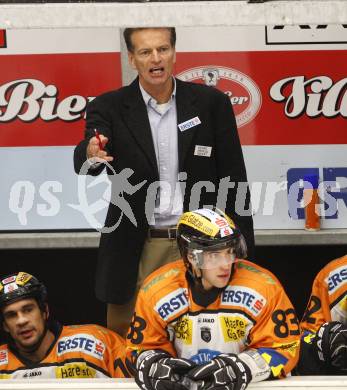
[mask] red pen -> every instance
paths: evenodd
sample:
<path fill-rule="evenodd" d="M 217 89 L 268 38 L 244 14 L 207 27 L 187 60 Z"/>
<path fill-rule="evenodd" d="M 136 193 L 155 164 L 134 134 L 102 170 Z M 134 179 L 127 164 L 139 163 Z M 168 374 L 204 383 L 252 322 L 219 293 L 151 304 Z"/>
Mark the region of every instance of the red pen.
<path fill-rule="evenodd" d="M 99 146 L 100 150 L 104 150 L 102 142 L 99 134 L 96 128 L 95 130 L 94 128 L 95 136 L 97 139 L 99 143 Z"/>

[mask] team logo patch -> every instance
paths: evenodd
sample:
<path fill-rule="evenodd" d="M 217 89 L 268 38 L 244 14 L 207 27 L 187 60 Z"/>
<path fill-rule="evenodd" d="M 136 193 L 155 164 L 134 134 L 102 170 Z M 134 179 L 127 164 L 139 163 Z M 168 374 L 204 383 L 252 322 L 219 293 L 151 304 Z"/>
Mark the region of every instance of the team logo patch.
<path fill-rule="evenodd" d="M 336 291 L 340 286 L 345 284 L 346 282 L 347 284 L 347 268 L 346 266 L 342 266 L 332 271 L 334 272 L 330 272 L 328 276 L 325 280 L 325 281 L 328 286 L 328 291 L 329 295 Z"/>
<path fill-rule="evenodd" d="M 192 343 L 192 320 L 187 316 L 182 316 L 173 326 L 174 330 L 176 339 L 177 339 L 181 340 L 184 344 L 189 345 L 193 344 Z"/>
<path fill-rule="evenodd" d="M 76 352 L 82 352 L 100 360 L 102 360 L 105 349 L 105 344 L 100 340 L 90 335 L 81 333 L 72 336 L 66 337 L 61 338 L 57 344 L 57 355 L 59 356 L 63 355 L 67 353 Z"/>
<path fill-rule="evenodd" d="M 202 327 L 200 330 L 201 339 L 207 343 L 209 343 L 211 340 L 211 329 L 208 327 Z"/>
<path fill-rule="evenodd" d="M 14 282 L 10 283 L 9 283 L 4 286 L 4 293 L 6 294 L 11 292 L 17 289 L 18 289 L 18 285 Z"/>
<path fill-rule="evenodd" d="M 199 82 L 209 86 L 216 87 L 222 91 L 229 97 L 235 113 L 238 128 L 242 127 L 254 119 L 260 110 L 262 99 L 260 90 L 256 83 L 247 75 L 233 68 L 211 65 L 207 65 L 202 67 L 197 67 L 188 69 L 176 75 L 176 77 L 184 81 L 190 81 Z"/>
<path fill-rule="evenodd" d="M 238 306 L 246 309 L 251 312 L 254 316 L 258 316 L 262 310 L 266 303 L 266 299 L 261 294 L 254 290 L 250 288 L 243 286 L 238 286 L 234 285 L 232 286 L 228 286 L 223 292 L 221 298 L 221 306 Z"/>
<path fill-rule="evenodd" d="M 2 280 L 2 284 L 5 284 L 3 285 L 14 282 L 16 280 L 16 276 L 14 275 L 12 276 L 11 276 Z"/>
<path fill-rule="evenodd" d="M 249 331 L 252 326 L 251 322 L 248 321 L 245 316 L 240 315 L 234 316 L 220 316 L 220 322 L 225 343 L 226 342 L 239 342 L 246 339 L 249 333 Z"/>
<path fill-rule="evenodd" d="M 221 216 L 213 211 L 209 209 L 203 209 L 195 212 L 204 216 L 210 220 L 213 225 L 217 225 L 218 226 L 221 237 L 229 236 L 229 235 L 233 234 L 233 231 L 231 227 L 235 228 L 235 226 L 229 217 L 228 220 L 226 215 L 225 214 L 225 218 Z"/>
<path fill-rule="evenodd" d="M 26 284 L 32 277 L 33 276 L 24 272 L 19 272 L 16 278 L 16 282 L 17 284 L 22 286 Z"/>
<path fill-rule="evenodd" d="M 7 365 L 8 363 L 8 351 L 6 350 L 0 350 L 0 365 Z"/>
<path fill-rule="evenodd" d="M 180 288 L 167 295 L 156 303 L 155 309 L 163 320 L 167 320 L 183 310 L 184 309 L 188 308 L 188 304 L 187 293 L 186 289 Z"/>

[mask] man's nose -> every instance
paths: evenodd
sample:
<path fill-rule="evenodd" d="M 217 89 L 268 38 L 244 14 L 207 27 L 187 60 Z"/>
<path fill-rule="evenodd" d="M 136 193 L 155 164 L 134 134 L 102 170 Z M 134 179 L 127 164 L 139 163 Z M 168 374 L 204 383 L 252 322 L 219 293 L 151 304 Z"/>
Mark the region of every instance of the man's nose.
<path fill-rule="evenodd" d="M 219 259 L 220 265 L 223 269 L 229 269 L 231 265 L 231 262 L 229 258 L 227 257 L 222 257 Z"/>
<path fill-rule="evenodd" d="M 157 62 L 161 61 L 160 60 L 160 55 L 158 51 L 157 50 L 153 50 L 152 53 L 152 61 Z"/>
<path fill-rule="evenodd" d="M 17 325 L 21 325 L 26 324 L 28 320 L 27 317 L 23 314 L 22 313 L 18 313 L 17 318 Z"/>

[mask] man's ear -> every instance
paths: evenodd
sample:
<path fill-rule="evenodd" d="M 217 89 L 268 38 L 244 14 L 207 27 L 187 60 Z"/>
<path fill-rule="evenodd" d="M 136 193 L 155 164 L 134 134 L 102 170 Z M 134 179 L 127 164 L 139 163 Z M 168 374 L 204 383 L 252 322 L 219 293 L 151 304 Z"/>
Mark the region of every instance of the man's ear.
<path fill-rule="evenodd" d="M 5 332 L 9 333 L 9 329 L 6 323 L 5 324 L 5 320 L 3 320 L 2 325 L 3 328 Z"/>
<path fill-rule="evenodd" d="M 128 62 L 131 67 L 135 70 L 137 70 L 135 62 L 134 55 L 132 52 L 128 51 Z"/>

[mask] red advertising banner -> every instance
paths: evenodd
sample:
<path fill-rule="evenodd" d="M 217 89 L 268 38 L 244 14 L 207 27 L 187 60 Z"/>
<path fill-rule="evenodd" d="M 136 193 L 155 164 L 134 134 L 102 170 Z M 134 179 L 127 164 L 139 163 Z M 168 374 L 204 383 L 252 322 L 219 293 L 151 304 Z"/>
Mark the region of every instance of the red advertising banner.
<path fill-rule="evenodd" d="M 297 51 L 211 52 L 177 53 L 176 75 L 183 80 L 203 83 L 217 87 L 230 97 L 236 116 L 242 145 L 342 144 L 347 143 L 346 118 L 347 114 L 347 82 L 346 73 L 347 59 L 345 51 L 333 50 Z"/>
<path fill-rule="evenodd" d="M 121 87 L 120 52 L 111 52 L 109 53 L 44 54 L 22 55 L 6 55 L 0 57 L 0 124 L 1 128 L 0 147 L 9 146 L 60 146 L 75 145 L 83 138 L 85 109 L 88 102 L 101 93 Z"/>
<path fill-rule="evenodd" d="M 6 48 L 6 30 L 2 29 L 0 29 L 0 48 Z"/>

